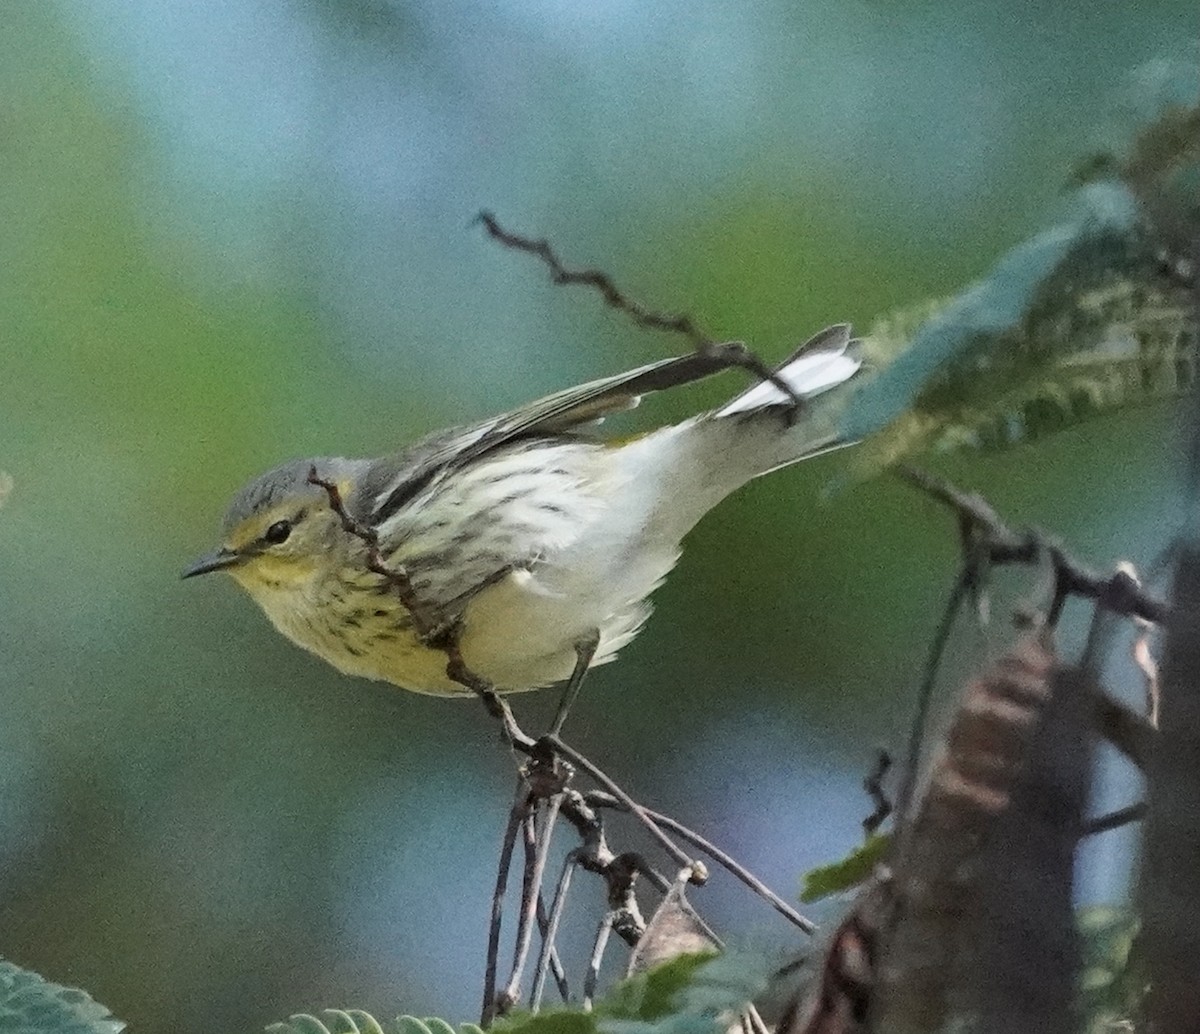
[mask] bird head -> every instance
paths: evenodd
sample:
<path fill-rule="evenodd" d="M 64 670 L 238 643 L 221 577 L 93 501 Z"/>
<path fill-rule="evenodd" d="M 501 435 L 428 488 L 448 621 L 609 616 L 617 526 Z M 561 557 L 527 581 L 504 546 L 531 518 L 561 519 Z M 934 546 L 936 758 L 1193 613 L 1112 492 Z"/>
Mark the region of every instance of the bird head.
<path fill-rule="evenodd" d="M 224 517 L 220 546 L 199 558 L 181 574 L 184 579 L 221 570 L 229 574 L 255 598 L 272 593 L 294 591 L 310 583 L 328 563 L 342 536 L 340 518 L 331 505 L 328 490 L 309 475 L 336 486 L 344 499 L 352 488 L 355 463 L 344 459 L 306 459 L 282 465 L 254 479 L 235 496 Z"/>

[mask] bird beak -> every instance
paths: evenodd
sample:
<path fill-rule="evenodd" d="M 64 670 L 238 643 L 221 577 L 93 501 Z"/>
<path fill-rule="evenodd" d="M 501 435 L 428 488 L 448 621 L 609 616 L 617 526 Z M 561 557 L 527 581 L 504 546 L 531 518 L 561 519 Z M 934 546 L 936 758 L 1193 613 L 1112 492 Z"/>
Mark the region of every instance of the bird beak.
<path fill-rule="evenodd" d="M 220 547 L 200 557 L 180 575 L 184 579 L 229 568 L 242 562 L 245 558 L 237 552 L 224 547 Z"/>

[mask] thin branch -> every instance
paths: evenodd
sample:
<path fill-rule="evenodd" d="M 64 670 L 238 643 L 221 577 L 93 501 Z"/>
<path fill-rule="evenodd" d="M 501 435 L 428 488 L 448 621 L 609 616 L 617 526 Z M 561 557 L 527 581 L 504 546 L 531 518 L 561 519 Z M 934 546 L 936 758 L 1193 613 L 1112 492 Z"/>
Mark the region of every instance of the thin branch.
<path fill-rule="evenodd" d="M 482 225 L 490 237 L 505 247 L 535 256 L 548 268 L 553 283 L 557 285 L 582 285 L 596 290 L 607 305 L 624 313 L 639 327 L 679 334 L 687 338 L 698 349 L 711 343 L 711 338 L 698 327 L 688 314 L 665 314 L 650 310 L 624 294 L 607 274 L 597 269 L 572 270 L 566 267 L 559 258 L 548 240 L 530 238 L 509 231 L 500 226 L 493 213 L 485 210 L 478 214 L 476 221 Z"/>
<path fill-rule="evenodd" d="M 1159 719 L 1160 695 L 1158 664 L 1153 654 L 1150 642 L 1153 628 L 1149 623 L 1136 619 L 1137 630 L 1131 649 L 1131 655 L 1142 676 L 1147 719 L 1151 726 L 1157 728 Z"/>
<path fill-rule="evenodd" d="M 506 701 L 498 694 L 490 683 L 472 671 L 464 662 L 456 636 L 443 645 L 448 658 L 446 670 L 447 676 L 473 692 L 482 702 L 489 715 L 499 722 L 506 741 L 516 750 L 532 757 L 538 742 L 522 731 Z"/>
<path fill-rule="evenodd" d="M 1144 773 L 1148 771 L 1150 760 L 1153 756 L 1158 738 L 1158 731 L 1145 716 L 1105 693 L 1099 693 L 1094 701 L 1095 709 L 1094 718 L 1099 734 Z"/>
<path fill-rule="evenodd" d="M 766 901 L 790 922 L 809 935 L 815 932 L 817 925 L 802 915 L 751 872 L 729 855 L 701 835 L 668 815 L 646 808 L 645 813 L 657 824 L 669 830 L 711 858 Z M 596 792 L 587 795 L 588 801 L 596 806 L 629 811 L 624 802 L 610 795 Z"/>
<path fill-rule="evenodd" d="M 583 996 L 583 1007 L 585 1011 L 591 1011 L 592 1005 L 596 990 L 601 965 L 609 937 L 612 931 L 616 915 L 614 911 L 606 911 L 598 927 L 594 942 L 584 983 Z"/>
<path fill-rule="evenodd" d="M 770 383 L 791 401 L 794 413 L 798 413 L 804 403 L 792 387 L 742 342 L 732 341 L 719 342 L 710 337 L 687 314 L 666 314 L 650 310 L 621 291 L 609 275 L 598 269 L 572 270 L 562 262 L 548 240 L 531 238 L 507 230 L 499 224 L 492 212 L 480 211 L 476 221 L 482 225 L 490 237 L 505 247 L 532 255 L 541 261 L 549 270 L 552 282 L 557 285 L 579 285 L 591 288 L 599 293 L 605 304 L 623 313 L 638 327 L 680 334 L 691 342 L 696 353 L 711 356 L 726 366 L 744 369 L 763 381 Z"/>
<path fill-rule="evenodd" d="M 394 588 L 401 602 L 411 615 L 418 634 L 425 638 L 437 630 L 437 622 L 424 602 L 418 597 L 406 572 L 402 567 L 391 567 L 384 560 L 380 551 L 378 535 L 375 529 L 356 520 L 347 510 L 338 485 L 330 480 L 319 477 L 317 467 L 313 464 L 307 476 L 308 483 L 321 488 L 325 491 L 331 508 L 340 521 L 343 530 L 361 540 L 366 547 L 367 557 L 366 565 L 369 570 L 383 578 L 386 584 Z"/>
<path fill-rule="evenodd" d="M 530 1002 L 541 1003 L 547 971 L 552 968 L 564 999 L 569 991 L 554 945 L 572 869 L 576 864 L 604 878 L 611 907 L 595 950 L 602 954 L 609 935 L 614 930 L 633 947 L 645 929 L 633 890 L 634 877 L 643 873 L 662 892 L 668 882 L 635 853 L 612 854 L 605 843 L 602 823 L 579 793 L 567 789 L 576 766 L 598 784 L 615 805 L 633 815 L 697 886 L 708 878 L 707 866 L 683 852 L 661 829 L 666 826 L 719 862 L 798 927 L 811 933 L 814 926 L 735 860 L 686 827 L 637 803 L 599 767 L 554 734 L 534 740 L 521 730 L 510 709 L 491 684 L 468 668 L 461 654 L 459 624 L 438 626 L 431 608 L 418 598 L 404 569 L 389 567 L 381 555 L 376 531 L 356 521 L 347 510 L 337 484 L 319 477 L 314 465 L 307 480 L 323 489 L 344 530 L 364 542 L 367 567 L 395 590 L 425 642 L 447 654 L 447 676 L 474 692 L 500 724 L 511 747 L 532 759 L 524 770 L 510 814 L 498 865 L 489 933 L 481 1023 L 486 1024 L 516 1003 L 536 921 L 543 934 Z M 517 833 L 525 829 L 526 863 L 511 975 L 503 991 L 497 994 L 496 982 L 504 900 Z M 546 916 L 541 892 L 554 819 L 560 811 L 578 831 L 583 844 L 561 877 L 550 916 Z M 533 809 L 537 801 L 548 801 L 547 820 L 540 833 L 533 832 Z M 590 999 L 597 973 L 590 973 L 591 993 L 585 988 L 585 998 Z"/>
<path fill-rule="evenodd" d="M 863 789 L 868 795 L 874 807 L 872 813 L 863 819 L 862 825 L 866 834 L 871 835 L 877 830 L 893 811 L 893 805 L 883 788 L 883 782 L 893 763 L 890 753 L 886 749 L 878 748 L 875 763 L 863 782 Z"/>
<path fill-rule="evenodd" d="M 906 751 L 906 763 L 896 805 L 897 827 L 901 832 L 911 827 L 911 806 L 914 795 L 920 755 L 920 747 L 938 674 L 955 620 L 968 594 L 973 576 L 965 564 L 960 570 L 946 603 L 927 655 Z"/>
<path fill-rule="evenodd" d="M 568 892 L 573 874 L 579 862 L 580 848 L 575 848 L 566 856 L 556 887 L 538 958 L 529 1002 L 531 1010 L 536 1012 L 540 1007 L 543 995 L 547 965 L 553 952 L 558 930 L 565 907 Z M 560 986 L 564 1003 L 569 998 L 564 981 Z"/>
<path fill-rule="evenodd" d="M 1139 802 L 1084 822 L 1079 836 L 1084 837 L 1093 836 L 1143 820 L 1148 809 L 1144 802 Z"/>
<path fill-rule="evenodd" d="M 532 940 L 532 935 L 538 902 L 554 826 L 561 805 L 562 794 L 550 797 L 547 801 L 541 828 L 537 829 L 535 812 L 528 813 L 523 823 L 526 834 L 525 844 L 527 860 L 521 913 L 515 942 L 513 968 L 502 1000 L 515 1003 L 520 998 L 520 985 Z"/>
<path fill-rule="evenodd" d="M 496 983 L 504 898 L 507 888 L 508 877 L 518 832 L 532 803 L 531 796 L 523 780 L 518 783 L 505 832 L 498 865 L 496 881 L 493 894 L 485 970 L 484 992 L 480 1024 L 486 1027 L 501 1009 L 496 996 Z"/>
<path fill-rule="evenodd" d="M 550 918 L 546 909 L 544 897 L 539 889 L 537 901 L 537 919 L 543 946 L 548 947 L 548 959 L 550 971 L 553 975 L 558 989 L 561 1000 L 565 1003 L 569 1001 L 569 985 L 564 968 L 555 945 L 550 926 Z M 546 971 L 541 969 L 543 983 Z M 542 949 L 539 948 L 539 961 L 542 956 Z"/>
<path fill-rule="evenodd" d="M 1053 599 L 1046 621 L 1053 626 L 1068 596 L 1078 596 L 1092 600 L 1106 612 L 1160 624 L 1167 618 L 1168 606 L 1163 600 L 1146 591 L 1123 564 L 1108 576 L 1097 575 L 1069 555 L 1062 547 L 1031 531 L 1014 532 L 980 495 L 964 493 L 951 484 L 924 471 L 902 467 L 900 476 L 953 511 L 960 525 L 966 556 L 929 651 L 908 749 L 907 765 L 897 806 L 900 830 L 906 829 L 915 783 L 920 741 L 940 663 L 947 644 L 953 620 L 967 593 L 978 586 L 980 568 L 989 565 L 1036 565 L 1049 561 L 1053 576 Z M 1107 621 L 1096 621 L 1089 656 L 1099 647 Z"/>
<path fill-rule="evenodd" d="M 1167 602 L 1145 590 L 1122 566 L 1107 576 L 1098 575 L 1081 564 L 1057 545 L 1032 532 L 1018 533 L 1009 528 L 988 504 L 978 495 L 964 493 L 947 482 L 928 473 L 904 467 L 900 475 L 930 496 L 947 506 L 978 532 L 989 563 L 996 565 L 1020 564 L 1033 565 L 1048 558 L 1053 567 L 1058 594 L 1093 599 L 1114 613 L 1122 616 L 1139 617 L 1158 625 L 1164 624 L 1168 611 Z"/>
<path fill-rule="evenodd" d="M 751 1034 L 770 1034 L 770 1030 L 767 1026 L 761 1015 L 754 1004 L 750 1002 L 743 1011 L 743 1020 L 744 1026 L 748 1027 Z"/>
<path fill-rule="evenodd" d="M 361 540 L 366 548 L 366 567 L 394 589 L 403 606 L 410 613 L 419 636 L 431 646 L 442 649 L 447 657 L 446 675 L 476 694 L 490 714 L 501 723 L 504 735 L 513 747 L 528 755 L 536 742 L 521 731 L 509 708 L 490 683 L 469 669 L 462 657 L 459 641 L 461 629 L 457 622 L 444 627 L 439 623 L 429 605 L 419 597 L 403 567 L 389 566 L 382 557 L 376 530 L 357 521 L 348 511 L 337 483 L 321 478 L 315 465 L 309 469 L 307 482 L 325 490 L 330 505 L 345 531 Z"/>
<path fill-rule="evenodd" d="M 665 835 L 646 809 L 635 801 L 614 781 L 596 765 L 555 736 L 548 736 L 539 741 L 548 745 L 554 753 L 565 758 L 578 767 L 603 788 L 617 798 L 663 848 L 673 860 L 683 867 L 689 867 L 692 873 L 691 882 L 701 886 L 708 878 L 707 868 L 699 861 L 690 857 Z"/>

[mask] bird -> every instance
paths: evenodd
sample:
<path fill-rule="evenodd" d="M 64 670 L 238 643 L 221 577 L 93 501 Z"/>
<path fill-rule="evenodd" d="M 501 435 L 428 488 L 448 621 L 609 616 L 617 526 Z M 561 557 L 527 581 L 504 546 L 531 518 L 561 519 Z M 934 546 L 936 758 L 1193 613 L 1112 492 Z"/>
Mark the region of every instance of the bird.
<path fill-rule="evenodd" d="M 418 693 L 456 697 L 473 691 L 447 671 L 446 630 L 453 629 L 455 646 L 466 668 L 500 694 L 578 682 L 589 668 L 611 661 L 641 630 L 651 610 L 648 598 L 674 567 L 687 532 L 714 506 L 752 478 L 842 446 L 823 396 L 854 378 L 861 366 L 849 325 L 839 324 L 817 333 L 765 378 L 718 408 L 628 439 L 604 439 L 596 429 L 606 416 L 636 407 L 642 395 L 706 377 L 729 363 L 700 350 L 567 389 L 488 420 L 431 434 L 398 453 L 374 459 L 310 458 L 289 461 L 252 480 L 235 495 L 224 517 L 219 545 L 183 571 L 183 578 L 224 571 L 247 592 L 284 636 L 348 674 L 387 682 Z"/>

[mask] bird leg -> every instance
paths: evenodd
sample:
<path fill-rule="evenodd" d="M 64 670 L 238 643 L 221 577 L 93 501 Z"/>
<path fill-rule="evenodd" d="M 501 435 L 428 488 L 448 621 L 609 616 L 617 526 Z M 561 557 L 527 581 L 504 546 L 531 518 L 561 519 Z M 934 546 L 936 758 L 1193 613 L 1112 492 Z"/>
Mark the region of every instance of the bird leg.
<path fill-rule="evenodd" d="M 570 710 L 578 696 L 599 644 L 600 634 L 598 630 L 594 630 L 575 644 L 576 663 L 561 697 L 550 732 L 553 737 L 558 736 Z"/>

